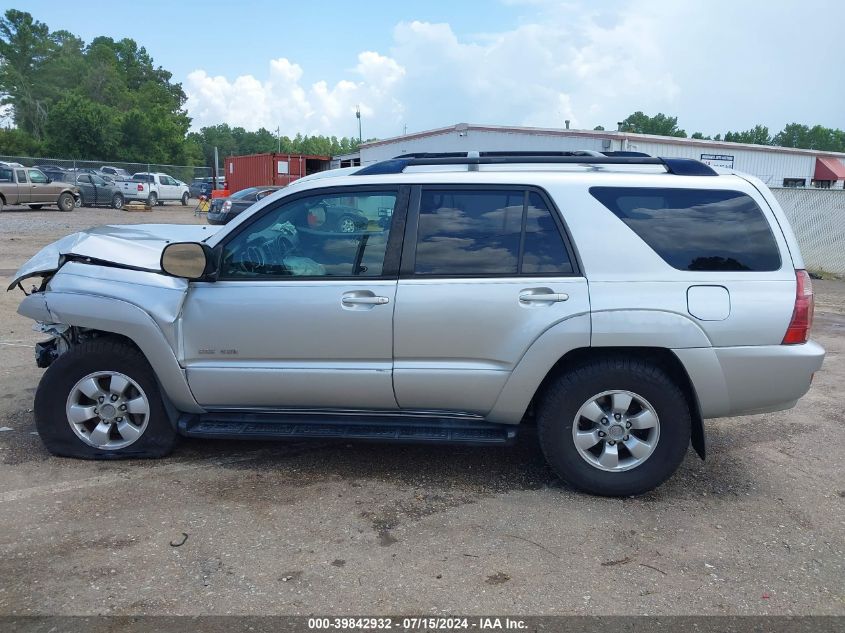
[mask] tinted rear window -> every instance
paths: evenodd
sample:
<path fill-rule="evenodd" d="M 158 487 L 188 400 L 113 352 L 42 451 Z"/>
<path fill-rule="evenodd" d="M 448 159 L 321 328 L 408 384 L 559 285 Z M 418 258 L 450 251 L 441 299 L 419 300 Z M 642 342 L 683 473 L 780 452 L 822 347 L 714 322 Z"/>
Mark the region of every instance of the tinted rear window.
<path fill-rule="evenodd" d="M 629 227 L 667 263 L 676 269 L 702 271 L 772 271 L 780 268 L 781 262 L 777 245 L 768 223 L 761 210 L 750 196 L 736 191 L 664 188 L 636 188 L 592 187 L 589 192 Z"/>

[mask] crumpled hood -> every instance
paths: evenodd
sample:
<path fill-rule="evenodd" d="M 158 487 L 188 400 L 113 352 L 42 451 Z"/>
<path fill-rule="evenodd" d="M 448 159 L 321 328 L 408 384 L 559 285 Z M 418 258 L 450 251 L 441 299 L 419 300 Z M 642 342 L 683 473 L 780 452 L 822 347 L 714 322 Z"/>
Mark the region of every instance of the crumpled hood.
<path fill-rule="evenodd" d="M 101 263 L 106 262 L 137 269 L 160 271 L 161 250 L 170 242 L 194 242 L 204 240 L 216 232 L 220 227 L 204 225 L 139 224 L 135 225 L 108 225 L 96 227 L 70 235 L 46 246 L 20 268 L 8 288 L 10 290 L 26 278 L 56 271 L 59 267 L 61 257 L 67 255 L 89 257 Z"/>

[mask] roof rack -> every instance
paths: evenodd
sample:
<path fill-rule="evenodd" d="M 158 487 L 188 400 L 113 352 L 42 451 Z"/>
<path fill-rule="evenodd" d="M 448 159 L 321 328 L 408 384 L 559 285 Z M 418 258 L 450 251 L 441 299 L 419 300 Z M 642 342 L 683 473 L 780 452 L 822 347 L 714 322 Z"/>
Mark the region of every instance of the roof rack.
<path fill-rule="evenodd" d="M 402 173 L 407 167 L 441 165 L 468 165 L 470 170 L 480 165 L 525 164 L 568 164 L 591 165 L 662 165 L 668 173 L 675 175 L 702 176 L 715 176 L 719 174 L 709 166 L 695 159 L 642 156 L 609 156 L 596 152 L 583 150 L 567 152 L 483 152 L 449 153 L 425 153 L 407 154 L 391 159 L 372 164 L 357 171 L 354 175 L 377 175 Z"/>

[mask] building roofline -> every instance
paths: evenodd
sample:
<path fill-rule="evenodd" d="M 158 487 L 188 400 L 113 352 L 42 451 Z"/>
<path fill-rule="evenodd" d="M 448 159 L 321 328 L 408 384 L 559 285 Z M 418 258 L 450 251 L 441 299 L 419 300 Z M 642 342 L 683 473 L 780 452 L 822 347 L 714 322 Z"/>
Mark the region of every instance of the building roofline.
<path fill-rule="evenodd" d="M 614 131 L 568 129 L 469 124 L 460 124 L 439 128 L 362 143 L 359 148 L 367 148 L 463 131 L 483 131 L 544 136 L 584 137 L 614 140 L 625 140 L 683 145 L 695 145 L 705 148 L 762 151 L 813 156 L 827 156 L 845 159 L 845 153 L 810 149 L 708 140 Z"/>

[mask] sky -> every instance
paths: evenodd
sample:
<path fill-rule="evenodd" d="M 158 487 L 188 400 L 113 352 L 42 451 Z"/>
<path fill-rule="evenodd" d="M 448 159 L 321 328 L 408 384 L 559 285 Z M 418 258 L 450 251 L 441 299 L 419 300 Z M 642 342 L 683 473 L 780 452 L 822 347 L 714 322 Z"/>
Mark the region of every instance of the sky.
<path fill-rule="evenodd" d="M 773 134 L 791 121 L 845 129 L 845 4 L 840 0 L 570 0 L 297 1 L 149 0 L 128 5 L 87 1 L 28 0 L 14 5 L 2 0 L 0 7 L 27 10 L 53 30 L 66 29 L 89 41 L 99 35 L 133 38 L 181 83 L 188 97 L 186 107 L 194 129 L 223 122 L 253 130 L 262 126 L 292 137 L 295 133 L 357 136 L 356 108 L 360 105 L 364 138 L 381 138 L 460 123 L 562 127 L 568 118 L 573 128 L 614 127 L 633 111 L 676 115 L 683 130 L 711 134 L 766 124 Z"/>

